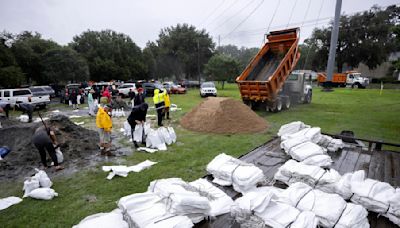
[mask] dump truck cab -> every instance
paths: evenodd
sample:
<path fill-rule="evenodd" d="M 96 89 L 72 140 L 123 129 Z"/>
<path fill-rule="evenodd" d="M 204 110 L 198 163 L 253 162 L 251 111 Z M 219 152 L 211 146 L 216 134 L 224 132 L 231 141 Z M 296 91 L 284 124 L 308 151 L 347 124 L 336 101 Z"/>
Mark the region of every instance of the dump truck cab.
<path fill-rule="evenodd" d="M 311 103 L 312 97 L 312 77 L 310 73 L 308 73 L 297 71 L 293 71 L 288 77 L 284 85 L 282 90 L 279 94 L 281 95 L 279 96 L 287 96 L 290 98 L 291 102 L 300 103 Z M 289 107 L 285 107 L 283 108 L 287 108 Z"/>
<path fill-rule="evenodd" d="M 355 72 L 348 72 L 347 74 L 346 83 L 347 85 L 352 87 L 353 88 L 367 88 L 365 87 L 369 85 L 369 79 L 365 77 L 362 77 L 361 73 Z"/>

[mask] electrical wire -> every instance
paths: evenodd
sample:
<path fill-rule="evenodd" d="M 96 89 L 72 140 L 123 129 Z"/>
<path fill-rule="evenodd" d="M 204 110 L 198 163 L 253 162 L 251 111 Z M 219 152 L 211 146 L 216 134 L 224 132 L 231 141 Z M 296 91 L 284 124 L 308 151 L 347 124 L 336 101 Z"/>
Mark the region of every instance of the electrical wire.
<path fill-rule="evenodd" d="M 209 26 L 210 25 L 218 19 L 226 12 L 236 4 L 239 0 L 235 0 L 237 1 L 232 2 L 232 4 L 231 4 L 220 13 L 222 14 L 220 14 L 211 21 L 209 23 L 208 22 L 206 26 Z"/>
<path fill-rule="evenodd" d="M 308 14 L 308 12 L 310 8 L 311 2 L 313 0 L 309 0 L 308 3 L 306 11 L 304 16 L 303 21 L 300 27 L 303 27 L 304 23 L 305 20 Z"/>
<path fill-rule="evenodd" d="M 230 35 L 233 32 L 239 27 L 246 21 L 247 21 L 248 18 L 255 13 L 256 10 L 260 8 L 259 7 L 263 4 L 265 0 L 262 0 L 243 20 L 230 32 L 224 37 L 222 38 L 226 38 L 225 37 Z"/>
<path fill-rule="evenodd" d="M 214 31 L 219 28 L 223 25 L 225 24 L 240 13 L 241 12 L 251 5 L 254 1 L 255 3 L 255 0 L 253 0 L 251 1 L 238 11 L 233 15 L 223 22 L 213 29 L 211 30 L 215 30 Z"/>
<path fill-rule="evenodd" d="M 304 69 L 308 61 L 310 51 L 313 45 L 313 42 L 308 49 L 307 52 L 306 58 L 304 62 L 302 70 L 303 69 Z M 314 28 L 316 28 L 318 20 L 318 19 L 320 16 L 325 0 L 322 0 L 321 4 L 317 18 L 316 24 L 315 24 Z"/>
<path fill-rule="evenodd" d="M 222 2 L 215 8 L 214 9 L 203 21 L 199 24 L 199 27 L 205 23 L 217 10 L 221 7 L 226 0 L 222 0 Z"/>
<path fill-rule="evenodd" d="M 297 0 L 295 0 L 295 2 L 292 8 L 289 18 L 286 28 L 288 28 L 289 25 L 293 14 L 295 8 L 297 4 Z"/>
<path fill-rule="evenodd" d="M 278 7 L 279 9 L 280 3 L 282 1 L 278 0 L 278 3 L 275 9 L 272 17 L 268 26 L 267 31 L 268 33 L 270 28 L 270 27 L 276 14 Z"/>

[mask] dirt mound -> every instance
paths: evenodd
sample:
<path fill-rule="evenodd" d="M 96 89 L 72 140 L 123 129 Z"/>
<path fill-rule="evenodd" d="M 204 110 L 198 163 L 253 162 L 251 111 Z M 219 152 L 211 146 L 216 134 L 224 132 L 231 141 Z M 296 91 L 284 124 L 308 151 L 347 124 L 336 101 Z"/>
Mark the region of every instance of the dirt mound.
<path fill-rule="evenodd" d="M 226 133 L 230 134 L 235 133 L 252 133 L 264 131 L 267 127 L 266 121 L 255 113 L 248 107 L 239 101 L 228 98 L 207 98 L 207 99 L 194 108 L 181 119 L 181 125 L 188 130 L 213 133 Z"/>
<path fill-rule="evenodd" d="M 5 160 L 0 162 L 0 181 L 10 179 L 21 179 L 34 173 L 34 168 L 38 168 L 40 165 L 40 156 L 38 151 L 32 143 L 31 140 L 33 134 L 37 127 L 42 126 L 42 123 L 28 123 L 24 124 L 20 123 L 19 124 L 5 127 L 0 130 L 1 146 L 5 145 L 11 148 L 12 151 L 5 158 Z M 93 157 L 98 151 L 97 143 L 98 141 L 98 133 L 81 127 L 76 125 L 66 117 L 61 115 L 51 117 L 46 123 L 48 126 L 52 126 L 59 130 L 56 133 L 62 151 L 64 155 L 64 162 L 63 164 L 66 170 L 76 169 L 78 167 L 87 165 L 93 161 Z M 50 165 L 50 159 L 47 153 L 48 163 Z M 60 171 L 64 172 L 68 171 Z"/>

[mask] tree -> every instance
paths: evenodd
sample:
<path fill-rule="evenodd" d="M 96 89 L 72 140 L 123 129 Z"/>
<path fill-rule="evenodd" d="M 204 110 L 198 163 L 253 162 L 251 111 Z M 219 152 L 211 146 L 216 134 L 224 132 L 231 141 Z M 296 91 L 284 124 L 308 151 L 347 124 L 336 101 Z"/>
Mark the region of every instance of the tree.
<path fill-rule="evenodd" d="M 241 47 L 240 50 L 237 46 L 233 45 L 225 45 L 223 46 L 219 46 L 216 51 L 227 56 L 229 56 L 235 59 L 239 62 L 239 67 L 240 71 L 243 71 L 253 57 L 258 53 L 259 49 L 260 48 L 251 48 Z"/>
<path fill-rule="evenodd" d="M 178 26 L 165 28 L 161 30 L 157 43 L 159 50 L 157 57 L 157 63 L 165 63 L 160 66 L 160 71 L 166 72 L 169 75 L 162 75 L 164 76 L 182 78 L 197 78 L 199 71 L 201 72 L 213 53 L 215 45 L 208 33 L 204 30 L 198 30 L 193 26 L 186 24 L 178 24 Z"/>
<path fill-rule="evenodd" d="M 43 72 L 41 61 L 44 53 L 49 50 L 55 48 L 60 47 L 58 44 L 50 40 L 42 39 L 39 33 L 32 34 L 31 32 L 26 31 L 16 36 L 12 42 L 12 46 L 11 49 L 14 55 L 16 61 L 19 66 L 22 70 L 28 77 L 28 82 L 35 81 L 40 84 L 44 84 L 48 82 L 42 77 L 42 70 Z"/>
<path fill-rule="evenodd" d="M 235 79 L 238 75 L 239 73 L 239 69 L 240 65 L 239 62 L 231 57 L 221 54 L 217 54 L 212 57 L 211 57 L 209 61 L 205 66 L 205 70 L 206 74 L 210 75 L 213 80 L 222 82 L 222 89 L 224 89 L 224 82 L 227 81 L 231 81 Z"/>
<path fill-rule="evenodd" d="M 87 81 L 89 78 L 89 71 L 87 63 L 85 59 L 79 55 L 76 51 L 68 47 L 62 47 L 58 48 L 55 48 L 48 51 L 44 54 L 42 60 L 43 76 L 45 80 L 51 82 L 56 83 L 59 81 L 67 81 L 76 82 Z"/>
<path fill-rule="evenodd" d="M 90 75 L 90 79 L 99 81 L 103 80 L 108 81 L 114 79 L 126 80 L 134 78 L 140 79 L 147 73 L 146 65 L 143 60 L 142 53 L 139 47 L 127 35 L 110 30 L 99 31 L 91 31 L 89 30 L 73 38 L 73 42 L 69 45 L 87 60 L 89 67 Z"/>
<path fill-rule="evenodd" d="M 26 78 L 21 69 L 17 64 L 13 54 L 10 47 L 9 47 L 11 39 L 13 38 L 12 34 L 4 32 L 0 36 L 0 87 L 10 88 L 19 86 L 25 82 L 26 82 Z"/>

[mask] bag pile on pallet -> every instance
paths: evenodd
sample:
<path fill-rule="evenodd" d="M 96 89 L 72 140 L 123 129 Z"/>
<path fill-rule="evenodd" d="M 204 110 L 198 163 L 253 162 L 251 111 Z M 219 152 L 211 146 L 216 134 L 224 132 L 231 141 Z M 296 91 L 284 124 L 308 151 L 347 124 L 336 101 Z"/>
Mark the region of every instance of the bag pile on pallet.
<path fill-rule="evenodd" d="M 246 193 L 241 197 L 235 200 L 234 204 L 231 208 L 231 214 L 240 225 L 240 227 L 256 228 L 260 227 L 261 228 L 267 225 L 270 227 L 307 227 L 312 228 L 318 226 L 318 220 L 313 212 L 305 211 L 301 211 L 290 205 L 280 202 L 277 196 L 284 190 L 273 187 L 261 187 L 250 192 Z"/>
<path fill-rule="evenodd" d="M 363 206 L 367 209 L 371 211 L 375 212 L 386 217 L 391 221 L 400 227 L 400 188 L 393 188 L 390 184 L 371 179 L 362 180 L 354 181 L 351 185 L 351 191 L 353 192 L 353 196 L 349 199 L 354 203 L 359 204 Z"/>
<path fill-rule="evenodd" d="M 321 134 L 321 129 L 318 127 L 312 127 L 303 123 L 304 122 L 297 121 L 287 124 L 283 125 L 278 132 L 278 136 L 280 136 L 282 141 L 281 144 L 281 148 L 289 155 L 294 159 L 310 165 L 317 165 L 323 167 L 328 167 L 332 164 L 332 160 L 328 154 L 327 156 L 327 151 L 336 151 L 344 146 L 342 140 L 338 139 L 333 139 L 332 137 Z"/>
<path fill-rule="evenodd" d="M 288 204 L 302 211 L 311 211 L 317 216 L 322 227 L 335 227 L 350 228 L 354 227 L 363 228 L 369 228 L 369 223 L 367 218 L 368 212 L 364 207 L 351 203 L 347 203 L 342 197 L 337 194 L 326 193 L 317 189 L 314 189 L 306 184 L 305 183 L 297 182 L 290 186 L 279 195 L 279 200 L 284 203 Z"/>
<path fill-rule="evenodd" d="M 59 195 L 54 190 L 50 188 L 52 185 L 52 183 L 45 171 L 36 169 L 37 173 L 33 176 L 28 178 L 24 181 L 24 185 L 23 187 L 24 193 L 23 198 L 28 197 L 44 200 L 50 200 L 54 198 L 54 197 Z"/>
<path fill-rule="evenodd" d="M 214 176 L 213 182 L 218 184 L 222 186 L 230 186 L 232 185 L 235 191 L 243 193 L 251 190 L 256 188 L 257 184 L 265 180 L 265 177 L 262 170 L 253 164 L 247 163 L 228 155 L 222 153 L 217 156 L 208 164 L 206 169 L 208 173 Z"/>
<path fill-rule="evenodd" d="M 289 186 L 297 182 L 301 182 L 320 190 L 329 193 L 334 193 L 338 194 L 345 199 L 348 199 L 352 196 L 351 183 L 357 181 L 362 181 L 364 178 L 364 171 L 358 171 L 354 173 L 348 173 L 341 176 L 336 170 L 332 169 L 323 169 L 318 166 L 307 165 L 297 161 L 293 160 L 288 160 L 285 164 L 281 166 L 275 174 L 274 179 L 283 182 Z"/>
<path fill-rule="evenodd" d="M 132 194 L 121 198 L 118 202 L 118 209 L 108 213 L 102 213 L 90 216 L 82 220 L 75 228 L 91 227 L 85 224 L 90 224 L 94 228 L 96 224 L 102 227 L 119 227 L 118 225 L 124 222 L 128 225 L 120 227 L 140 228 L 158 227 L 161 228 L 167 227 L 186 228 L 194 227 L 194 223 L 200 222 L 206 217 L 212 217 L 228 213 L 234 201 L 222 191 L 204 179 L 199 179 L 192 182 L 188 183 L 179 178 L 170 178 L 168 179 L 162 179 L 151 182 L 147 192 Z M 101 222 L 104 216 L 111 216 L 110 221 L 106 223 L 111 226 L 103 226 Z M 116 225 L 112 226 L 113 222 Z"/>

